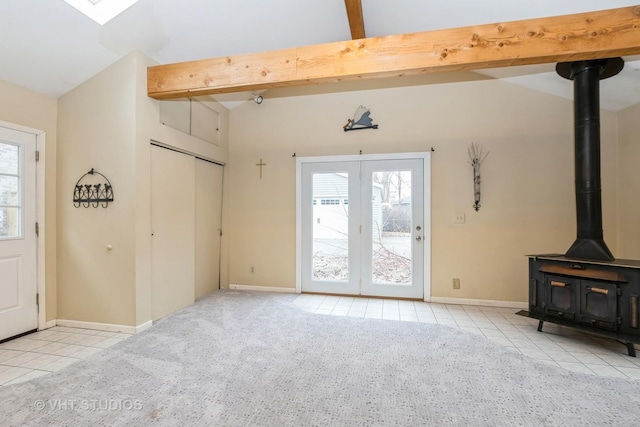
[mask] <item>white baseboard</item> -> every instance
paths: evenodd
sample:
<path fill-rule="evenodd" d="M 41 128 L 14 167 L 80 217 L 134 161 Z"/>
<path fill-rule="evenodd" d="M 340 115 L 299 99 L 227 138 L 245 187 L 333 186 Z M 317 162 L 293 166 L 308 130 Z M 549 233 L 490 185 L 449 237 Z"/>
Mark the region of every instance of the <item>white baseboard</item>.
<path fill-rule="evenodd" d="M 528 308 L 528 303 L 526 302 L 503 301 L 493 300 L 471 299 L 460 298 L 442 297 L 434 297 L 432 296 L 429 301 L 433 303 L 452 304 L 463 305 L 482 306 L 506 308 L 523 309 Z"/>
<path fill-rule="evenodd" d="M 136 334 L 148 329 L 153 326 L 153 322 L 150 320 L 146 322 L 135 327 L 135 332 Z"/>
<path fill-rule="evenodd" d="M 260 291 L 269 292 L 290 293 L 297 293 L 295 288 L 276 287 L 262 286 L 246 285 L 236 284 L 229 284 L 229 289 L 236 290 L 245 290 Z"/>
<path fill-rule="evenodd" d="M 149 321 L 137 326 L 132 326 L 91 322 L 79 321 L 73 320 L 57 319 L 56 324 L 58 326 L 78 328 L 111 332 L 120 332 L 130 334 L 136 334 L 145 330 L 152 326 L 152 321 Z"/>
<path fill-rule="evenodd" d="M 55 318 L 54 320 L 48 321 L 45 324 L 44 329 L 48 329 L 56 326 L 57 325 L 57 321 Z"/>

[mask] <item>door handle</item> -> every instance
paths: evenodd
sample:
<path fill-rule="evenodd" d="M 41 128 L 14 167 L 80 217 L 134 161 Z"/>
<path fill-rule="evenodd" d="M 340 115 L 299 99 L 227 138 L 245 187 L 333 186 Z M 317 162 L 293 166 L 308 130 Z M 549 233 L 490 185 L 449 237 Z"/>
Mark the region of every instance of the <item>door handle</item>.
<path fill-rule="evenodd" d="M 422 239 L 422 236 L 418 235 L 417 237 L 416 235 L 416 239 L 419 243 Z"/>

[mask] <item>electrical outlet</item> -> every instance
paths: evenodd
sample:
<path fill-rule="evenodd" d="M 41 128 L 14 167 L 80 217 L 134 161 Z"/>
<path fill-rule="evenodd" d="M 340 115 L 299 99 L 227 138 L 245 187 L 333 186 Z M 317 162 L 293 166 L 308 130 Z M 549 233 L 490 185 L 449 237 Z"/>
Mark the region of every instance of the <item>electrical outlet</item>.
<path fill-rule="evenodd" d="M 460 289 L 460 279 L 458 278 L 453 278 L 453 289 Z"/>
<path fill-rule="evenodd" d="M 457 224 L 465 224 L 465 213 L 463 212 L 456 212 L 454 215 L 454 223 Z"/>

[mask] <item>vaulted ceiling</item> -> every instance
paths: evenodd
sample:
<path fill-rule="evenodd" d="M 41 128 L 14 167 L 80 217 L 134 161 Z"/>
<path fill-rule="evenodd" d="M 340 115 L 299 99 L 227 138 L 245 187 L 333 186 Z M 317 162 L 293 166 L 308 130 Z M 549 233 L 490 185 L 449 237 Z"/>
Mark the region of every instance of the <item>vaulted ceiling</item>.
<path fill-rule="evenodd" d="M 54 97 L 60 96 L 136 48 L 162 64 L 267 51 L 348 40 L 352 38 L 345 5 L 352 2 L 340 0 L 141 0 L 102 26 L 86 17 L 62 0 L 1 0 L 0 5 L 0 79 L 14 83 Z M 614 0 L 556 0 L 479 2 L 472 0 L 361 0 L 365 35 L 369 37 L 408 33 L 586 12 L 634 5 L 634 1 Z M 554 64 L 479 70 L 481 74 L 568 98 L 572 98 L 572 85 L 554 73 Z M 626 57 L 626 66 L 621 75 L 602 82 L 601 107 L 616 111 L 640 101 L 640 64 L 635 57 Z M 229 106 L 248 98 L 246 93 L 218 96 Z"/>

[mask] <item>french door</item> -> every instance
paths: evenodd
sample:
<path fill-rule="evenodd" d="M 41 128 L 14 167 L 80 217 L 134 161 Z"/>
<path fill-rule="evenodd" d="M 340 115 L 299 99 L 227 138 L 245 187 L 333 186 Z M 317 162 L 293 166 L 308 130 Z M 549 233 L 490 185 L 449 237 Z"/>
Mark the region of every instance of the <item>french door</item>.
<path fill-rule="evenodd" d="M 428 245 L 424 206 L 424 158 L 400 158 L 344 161 L 318 161 L 302 163 L 300 183 L 300 260 L 301 290 L 307 292 L 410 298 L 424 298 L 425 245 Z"/>

